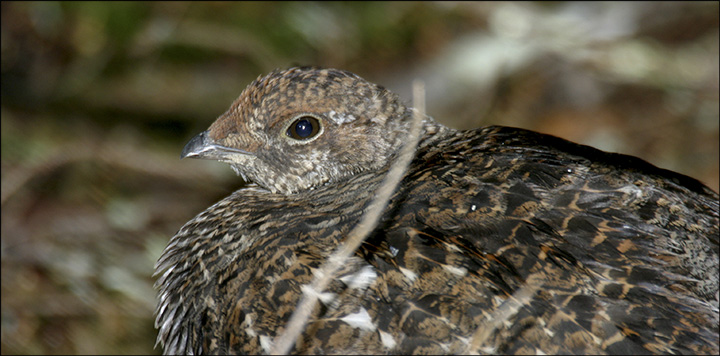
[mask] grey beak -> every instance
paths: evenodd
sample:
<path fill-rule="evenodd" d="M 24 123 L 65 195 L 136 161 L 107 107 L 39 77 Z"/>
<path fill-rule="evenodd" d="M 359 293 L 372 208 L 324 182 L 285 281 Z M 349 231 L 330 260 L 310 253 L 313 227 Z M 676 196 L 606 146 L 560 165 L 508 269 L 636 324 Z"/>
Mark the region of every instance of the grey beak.
<path fill-rule="evenodd" d="M 213 139 L 209 137 L 209 131 L 204 131 L 194 137 L 186 144 L 181 153 L 181 159 L 191 157 L 189 158 L 211 159 L 222 160 L 227 156 L 233 154 L 240 154 L 251 155 L 251 152 L 239 149 L 229 147 L 217 144 Z"/>
<path fill-rule="evenodd" d="M 214 143 L 208 136 L 208 131 L 204 131 L 197 135 L 192 138 L 184 147 L 181 153 L 181 159 L 189 157 L 196 158 L 206 158 L 204 157 L 213 145 L 214 147 Z"/>

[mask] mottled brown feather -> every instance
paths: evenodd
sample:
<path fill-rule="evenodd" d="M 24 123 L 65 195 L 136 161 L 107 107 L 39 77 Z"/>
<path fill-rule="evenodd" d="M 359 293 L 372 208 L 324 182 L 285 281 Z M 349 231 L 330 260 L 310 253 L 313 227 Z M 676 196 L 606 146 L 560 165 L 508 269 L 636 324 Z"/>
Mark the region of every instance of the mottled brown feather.
<path fill-rule="evenodd" d="M 582 353 L 605 354 L 650 353 L 718 354 L 718 194 L 691 178 L 658 168 L 637 158 L 604 152 L 547 135 L 515 128 L 491 127 L 467 131 L 450 130 L 427 117 L 416 156 L 373 232 L 326 290 L 292 352 L 297 353 Z M 205 134 L 190 142 L 183 155 L 227 161 L 240 175 L 257 184 L 238 190 L 192 219 L 173 237 L 155 267 L 160 294 L 157 315 L 158 340 L 166 353 L 268 353 L 273 339 L 283 331 L 312 275 L 359 221 L 407 135 L 412 113 L 395 95 L 351 73 L 332 69 L 297 68 L 274 72 L 253 82 Z M 321 133 L 308 141 L 294 141 L 285 131 L 301 115 L 314 115 L 323 126 Z"/>

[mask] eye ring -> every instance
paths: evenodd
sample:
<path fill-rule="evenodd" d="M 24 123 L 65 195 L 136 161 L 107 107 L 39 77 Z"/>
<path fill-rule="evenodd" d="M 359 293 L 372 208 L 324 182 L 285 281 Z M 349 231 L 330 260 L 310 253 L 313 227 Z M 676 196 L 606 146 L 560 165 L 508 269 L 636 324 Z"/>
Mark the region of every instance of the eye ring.
<path fill-rule="evenodd" d="M 308 141 L 319 135 L 322 131 L 322 126 L 319 119 L 311 115 L 303 114 L 296 117 L 289 126 L 286 131 L 286 135 L 294 140 L 303 141 Z"/>

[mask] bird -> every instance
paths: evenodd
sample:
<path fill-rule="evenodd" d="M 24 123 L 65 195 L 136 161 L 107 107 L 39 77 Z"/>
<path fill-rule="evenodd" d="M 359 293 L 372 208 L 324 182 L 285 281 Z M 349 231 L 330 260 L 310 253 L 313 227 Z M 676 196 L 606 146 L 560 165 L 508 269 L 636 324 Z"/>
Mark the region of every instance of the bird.
<path fill-rule="evenodd" d="M 318 295 L 319 301 L 288 352 L 300 354 L 525 354 L 529 353 L 642 354 L 718 354 L 719 195 L 696 179 L 655 166 L 639 158 L 600 150 L 522 128 L 490 126 L 469 130 L 454 130 L 423 114 L 418 142 L 410 163 L 368 235 Z M 180 156 L 226 162 L 247 184 L 192 218 L 172 237 L 155 265 L 157 342 L 166 354 L 270 354 L 315 274 L 367 212 L 379 188 L 407 140 L 416 110 L 390 91 L 346 70 L 317 67 L 295 67 L 275 70 L 254 80 L 216 121 L 186 144 Z"/>

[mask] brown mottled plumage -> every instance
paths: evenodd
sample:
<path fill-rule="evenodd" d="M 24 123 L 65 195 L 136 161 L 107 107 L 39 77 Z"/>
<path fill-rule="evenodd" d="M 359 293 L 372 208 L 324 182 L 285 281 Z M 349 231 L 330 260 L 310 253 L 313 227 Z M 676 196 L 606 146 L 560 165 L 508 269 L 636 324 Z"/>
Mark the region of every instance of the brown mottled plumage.
<path fill-rule="evenodd" d="M 413 161 L 373 231 L 325 292 L 292 353 L 612 353 L 718 353 L 718 195 L 692 178 L 657 168 L 637 158 L 604 152 L 547 135 L 514 128 L 494 127 L 459 132 L 442 126 L 428 117 L 423 120 L 423 133 Z M 242 177 L 256 184 L 237 191 L 190 220 L 172 239 L 156 265 L 160 295 L 156 324 L 165 353 L 268 353 L 275 337 L 282 333 L 313 273 L 359 221 L 407 136 L 413 111 L 403 105 L 395 95 L 351 73 L 334 69 L 295 68 L 274 72 L 253 82 L 223 116 L 186 145 L 182 156 L 215 159 L 229 163 Z"/>

